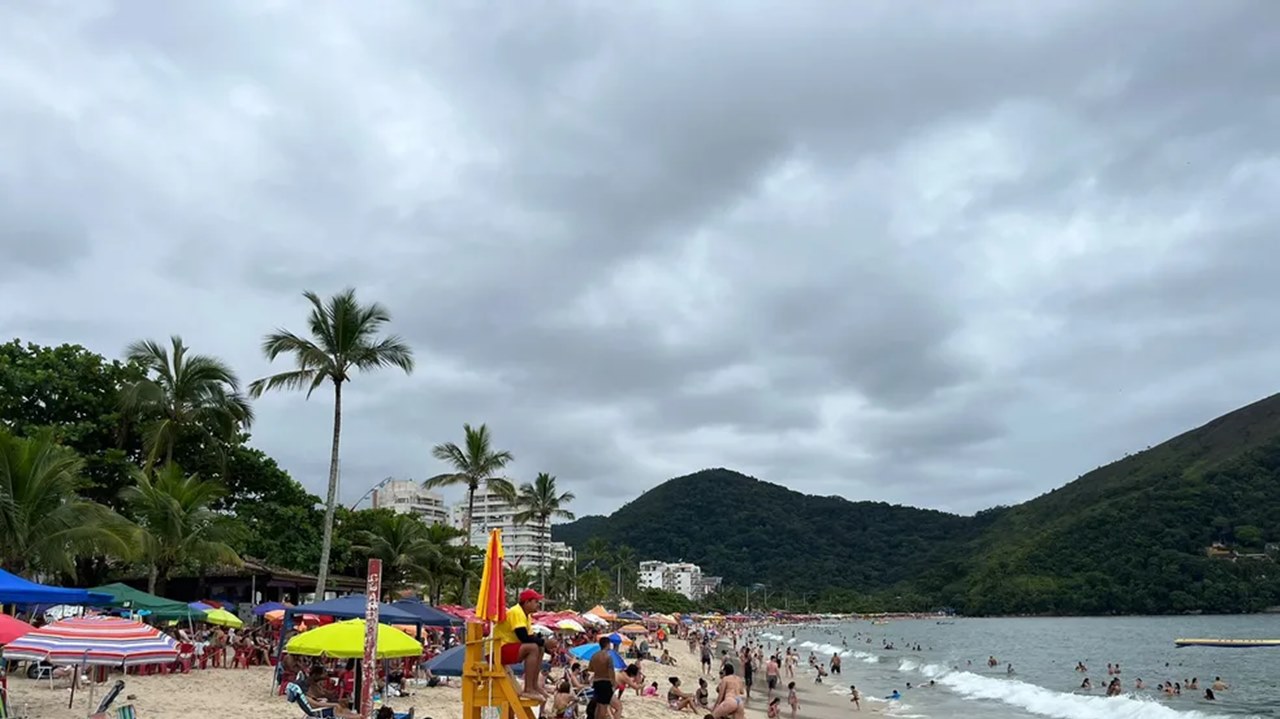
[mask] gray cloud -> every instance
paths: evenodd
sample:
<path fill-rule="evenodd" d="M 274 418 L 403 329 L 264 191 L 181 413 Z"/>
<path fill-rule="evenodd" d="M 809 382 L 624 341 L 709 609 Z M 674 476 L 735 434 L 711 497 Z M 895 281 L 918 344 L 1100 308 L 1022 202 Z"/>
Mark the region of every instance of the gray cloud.
<path fill-rule="evenodd" d="M 1087 470 L 1273 391 L 1277 346 L 1264 321 L 1280 298 L 1273 235 L 1280 164 L 1274 84 L 1280 16 L 1272 2 L 1221 2 L 1171 14 L 1161 3 L 1043 2 L 1012 13 L 1007 3 L 790 4 L 748 9 L 738 3 L 510 6 L 498 13 L 388 0 L 367 10 L 293 3 L 174 6 L 146 3 L 0 8 L 0 252 L 15 271 L 0 286 L 0 326 L 37 342 L 79 342 L 112 356 L 134 338 L 181 333 L 194 348 L 223 355 L 247 378 L 272 371 L 258 351 L 261 335 L 277 326 L 302 329 L 304 288 L 326 293 L 348 285 L 387 304 L 420 358 L 415 376 L 359 376 L 347 396 L 342 494 L 350 502 L 383 476 L 431 476 L 430 446 L 460 436 L 462 422 L 486 422 L 517 457 L 517 479 L 548 470 L 578 495 L 578 512 L 608 511 L 665 477 L 725 465 L 805 491 L 968 511 L 1032 497 Z M 311 489 L 323 486 L 330 411 L 326 396 L 262 399 L 254 439 Z"/>

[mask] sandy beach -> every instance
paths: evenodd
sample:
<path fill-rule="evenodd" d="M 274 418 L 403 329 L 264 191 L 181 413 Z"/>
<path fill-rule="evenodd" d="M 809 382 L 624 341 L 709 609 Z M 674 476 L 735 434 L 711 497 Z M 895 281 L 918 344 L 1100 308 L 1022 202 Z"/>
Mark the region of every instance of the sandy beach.
<path fill-rule="evenodd" d="M 247 719 L 298 719 L 301 710 L 271 692 L 271 671 L 264 666 L 245 669 L 209 669 L 180 674 L 123 677 L 127 685 L 115 705 L 133 704 L 140 719 L 188 719 L 194 716 L 232 716 Z M 644 661 L 647 682 L 658 681 L 658 697 L 639 697 L 630 692 L 623 700 L 623 716 L 627 719 L 671 719 L 677 716 L 702 717 L 704 712 L 674 712 L 664 702 L 670 676 L 679 677 L 684 690 L 694 692 L 701 674 L 698 655 L 689 653 L 685 641 L 675 640 L 666 645 L 678 666 L 670 667 Z M 73 706 L 68 708 L 69 690 L 63 681 L 50 690 L 48 681 L 33 681 L 17 675 L 9 678 L 11 704 L 18 714 L 29 719 L 84 719 L 92 710 L 87 689 L 78 688 Z M 826 719 L 853 713 L 847 697 L 847 686 L 815 685 L 806 671 L 798 671 L 796 679 L 801 701 L 800 717 Z M 452 686 L 414 687 L 410 696 L 394 698 L 390 704 L 399 712 L 416 706 L 416 716 L 449 719 L 462 715 L 460 693 L 455 677 Z M 765 718 L 767 703 L 761 682 L 746 709 L 752 719 Z M 863 704 L 863 713 L 879 713 L 879 707 Z M 709 688 L 714 699 L 716 677 L 708 675 Z M 110 682 L 96 689 L 95 705 Z M 832 689 L 841 689 L 845 694 L 833 694 Z M 784 706 L 783 719 L 790 717 Z"/>

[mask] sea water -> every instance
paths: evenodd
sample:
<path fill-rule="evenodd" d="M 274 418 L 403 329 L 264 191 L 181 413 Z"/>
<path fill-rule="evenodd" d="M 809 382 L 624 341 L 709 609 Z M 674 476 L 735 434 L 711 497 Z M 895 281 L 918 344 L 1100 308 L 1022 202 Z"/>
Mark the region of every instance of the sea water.
<path fill-rule="evenodd" d="M 801 652 L 796 680 L 817 691 L 807 662 L 811 651 L 828 667 L 833 651 L 842 654 L 842 675 L 827 675 L 820 691 L 843 697 L 852 717 L 853 707 L 847 704 L 849 684 L 856 684 L 868 703 L 878 703 L 895 688 L 904 695 L 901 701 L 880 704 L 888 713 L 902 718 L 939 718 L 1008 719 L 1049 716 L 1058 719 L 1210 719 L 1220 717 L 1280 717 L 1280 648 L 1231 649 L 1194 647 L 1175 649 L 1175 638 L 1280 638 L 1280 616 L 1243 616 L 955 619 L 951 620 L 897 620 L 878 625 L 865 621 L 776 628 L 765 631 L 761 641 L 774 646 L 789 646 Z M 1183 690 L 1181 696 L 1167 698 L 1154 689 L 1160 683 L 1194 678 L 1199 680 L 1200 690 Z M 1124 695 L 1106 697 L 1107 663 L 1120 664 Z M 1203 699 L 1204 690 L 1219 676 L 1231 686 L 1213 701 Z M 1079 689 L 1085 676 L 1092 680 L 1093 690 Z M 1138 677 L 1146 683 L 1146 690 L 1134 690 Z M 1077 661 L 1087 665 L 1088 673 L 1076 672 Z M 987 668 L 990 655 L 999 661 L 997 668 Z M 932 678 L 937 686 L 925 687 Z"/>

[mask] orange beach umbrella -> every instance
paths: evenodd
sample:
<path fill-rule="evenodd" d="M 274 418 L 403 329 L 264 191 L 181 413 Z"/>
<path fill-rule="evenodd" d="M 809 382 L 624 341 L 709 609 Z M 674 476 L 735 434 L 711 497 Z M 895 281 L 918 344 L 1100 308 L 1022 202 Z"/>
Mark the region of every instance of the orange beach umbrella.
<path fill-rule="evenodd" d="M 505 580 L 503 570 L 504 551 L 502 546 L 500 529 L 492 529 L 490 534 L 486 551 L 475 614 L 479 620 L 496 623 L 505 620 L 506 616 Z"/>

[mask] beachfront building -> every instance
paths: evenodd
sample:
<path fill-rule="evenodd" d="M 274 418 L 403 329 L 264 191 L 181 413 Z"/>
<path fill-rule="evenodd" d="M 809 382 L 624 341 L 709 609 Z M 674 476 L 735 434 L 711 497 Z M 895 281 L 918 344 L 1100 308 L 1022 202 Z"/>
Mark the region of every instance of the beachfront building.
<path fill-rule="evenodd" d="M 545 532 L 534 522 L 518 525 L 513 521 L 518 509 L 499 497 L 482 488 L 476 491 L 474 498 L 471 538 L 473 546 L 485 547 L 490 529 L 498 528 L 502 530 L 503 550 L 508 563 L 532 570 L 537 567 L 549 567 L 552 562 L 570 564 L 574 561 L 574 551 L 565 543 L 550 540 L 550 526 Z M 451 508 L 453 525 L 461 530 L 464 526 L 467 503 L 465 498 Z"/>
<path fill-rule="evenodd" d="M 659 589 L 680 594 L 690 599 L 700 599 L 705 593 L 701 569 L 698 565 L 686 562 L 669 563 L 655 560 L 640 562 L 639 587 Z"/>
<path fill-rule="evenodd" d="M 372 507 L 390 509 L 398 514 L 412 514 L 418 517 L 426 524 L 450 524 L 450 516 L 442 496 L 435 492 L 423 488 L 421 484 L 412 480 L 398 480 L 393 479 L 382 482 L 372 493 Z"/>

